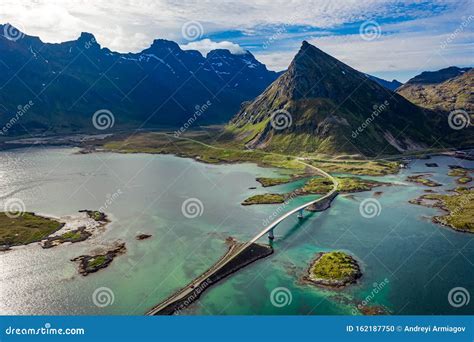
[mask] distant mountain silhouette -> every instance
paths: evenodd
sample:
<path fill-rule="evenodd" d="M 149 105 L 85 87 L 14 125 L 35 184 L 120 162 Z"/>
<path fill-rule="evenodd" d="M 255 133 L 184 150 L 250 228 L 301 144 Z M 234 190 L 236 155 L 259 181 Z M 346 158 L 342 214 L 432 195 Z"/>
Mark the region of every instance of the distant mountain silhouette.
<path fill-rule="evenodd" d="M 388 81 L 371 75 L 366 74 L 369 78 L 376 82 L 387 89 L 394 91 L 398 88 L 404 84 L 402 83 L 397 80 Z"/>

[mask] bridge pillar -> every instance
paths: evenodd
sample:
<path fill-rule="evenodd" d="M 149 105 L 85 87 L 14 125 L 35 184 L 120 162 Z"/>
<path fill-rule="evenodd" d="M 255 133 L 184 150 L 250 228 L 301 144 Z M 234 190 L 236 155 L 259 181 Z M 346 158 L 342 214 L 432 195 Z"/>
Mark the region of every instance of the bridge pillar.
<path fill-rule="evenodd" d="M 272 240 L 274 239 L 274 229 L 271 229 L 268 234 L 269 239 Z"/>
<path fill-rule="evenodd" d="M 302 210 L 299 210 L 297 215 L 298 219 L 302 219 L 304 217 L 303 214 L 304 209 L 300 209 Z"/>

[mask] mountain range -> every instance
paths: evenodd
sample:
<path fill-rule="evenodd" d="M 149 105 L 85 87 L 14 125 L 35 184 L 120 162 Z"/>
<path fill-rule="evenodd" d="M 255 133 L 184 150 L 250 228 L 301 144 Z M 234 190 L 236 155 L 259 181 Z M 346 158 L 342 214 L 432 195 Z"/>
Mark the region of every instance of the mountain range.
<path fill-rule="evenodd" d="M 150 47 L 139 53 L 117 53 L 101 47 L 92 34 L 82 33 L 77 40 L 56 44 L 44 43 L 39 38 L 22 34 L 19 39 L 12 39 L 6 35 L 0 35 L 0 124 L 5 124 L 18 109 L 31 101 L 34 105 L 28 107 L 28 112 L 23 115 L 20 122 L 9 129 L 9 134 L 42 131 L 57 132 L 93 129 L 91 118 L 97 110 L 105 109 L 113 113 L 116 127 L 133 127 L 180 126 L 199 110 L 199 124 L 224 123 L 239 109 L 241 102 L 255 97 L 280 75 L 269 70 L 248 51 L 242 54 L 233 54 L 226 50 L 212 50 L 204 57 L 198 51 L 182 50 L 176 42 L 158 39 L 154 41 Z M 4 25 L 0 25 L 0 33 L 7 32 Z"/>
<path fill-rule="evenodd" d="M 183 127 L 191 118 L 195 126 L 228 123 L 222 135 L 224 139 L 230 138 L 248 148 L 284 152 L 294 152 L 380 155 L 433 147 L 467 146 L 473 143 L 472 127 L 461 131 L 451 129 L 448 124 L 448 112 L 454 109 L 462 109 L 471 113 L 473 108 L 473 69 L 452 67 L 435 72 L 424 72 L 402 85 L 396 80 L 388 81 L 360 72 L 304 41 L 287 70 L 279 73 L 269 70 L 248 51 L 236 55 L 227 50 L 212 50 L 205 56 L 195 50 L 182 50 L 177 43 L 160 39 L 154 40 L 150 47 L 138 53 L 119 53 L 100 46 L 92 34 L 84 33 L 76 40 L 56 44 L 44 43 L 37 37 L 20 34 L 14 39 L 5 34 L 0 36 L 0 119 L 1 135 L 44 134 L 95 131 L 93 119 L 95 112 L 106 110 L 112 112 L 114 128 L 125 129 L 168 127 Z M 0 32 L 7 32 L 4 25 L 0 25 Z"/>
<path fill-rule="evenodd" d="M 354 69 L 306 42 L 303 42 L 301 48 L 286 71 L 253 101 L 245 103 L 240 111 L 231 121 L 227 128 L 229 135 L 250 149 L 261 149 L 286 153 L 300 152 L 338 154 L 360 154 L 372 156 L 442 146 L 447 147 L 472 140 L 472 128 L 462 132 L 450 130 L 446 113 L 419 107 L 398 94 L 387 89 L 366 75 Z"/>

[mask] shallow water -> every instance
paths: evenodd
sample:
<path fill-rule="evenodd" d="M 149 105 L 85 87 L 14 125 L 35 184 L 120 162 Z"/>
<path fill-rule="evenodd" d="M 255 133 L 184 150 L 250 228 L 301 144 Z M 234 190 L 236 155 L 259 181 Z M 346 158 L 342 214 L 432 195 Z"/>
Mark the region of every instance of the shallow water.
<path fill-rule="evenodd" d="M 225 238 L 230 235 L 240 240 L 247 240 L 263 227 L 265 219 L 277 209 L 279 205 L 241 206 L 240 202 L 248 196 L 266 191 L 255 181 L 255 177 L 276 175 L 278 171 L 249 164 L 227 165 L 209 165 L 173 156 L 137 154 L 129 155 L 104 153 L 80 155 L 72 148 L 20 149 L 0 153 L 0 206 L 11 197 L 22 199 L 27 210 L 54 216 L 70 215 L 82 209 L 97 209 L 103 206 L 113 220 L 106 231 L 89 241 L 44 250 L 35 244 L 0 254 L 1 279 L 0 314 L 142 314 L 211 266 L 226 251 Z M 474 162 L 445 157 L 436 157 L 429 160 L 417 160 L 399 174 L 379 178 L 399 185 L 379 188 L 368 192 L 337 196 L 330 209 L 322 213 L 306 213 L 304 219 L 291 218 L 277 227 L 273 255 L 244 269 L 205 292 L 200 300 L 182 314 L 352 314 L 357 304 L 370 295 L 369 305 L 382 305 L 392 314 L 466 314 L 474 312 L 472 304 L 455 309 L 448 303 L 448 292 L 455 287 L 462 286 L 474 294 L 474 250 L 473 235 L 461 233 L 433 224 L 429 218 L 439 210 L 409 204 L 408 200 L 420 196 L 427 187 L 405 182 L 406 176 L 417 172 L 430 172 L 435 180 L 444 184 L 437 192 L 455 188 L 454 178 L 447 176 L 449 163 L 474 168 Z M 299 282 L 317 251 L 345 250 L 360 261 L 364 274 L 359 283 L 339 291 L 324 290 Z M 98 246 L 109 244 L 118 239 L 126 241 L 127 253 L 116 258 L 108 268 L 86 277 L 78 275 L 75 264 L 69 259 L 89 252 Z M 360 216 L 359 205 L 362 200 L 372 197 L 375 191 L 384 191 L 377 199 L 381 205 L 380 214 L 371 219 Z M 188 198 L 198 198 L 203 204 L 202 215 L 192 218 L 184 217 L 181 204 Z M 96 288 L 107 287 L 113 292 L 113 303 L 104 307 L 94 306 L 93 295 Z M 272 304 L 271 295 L 275 288 L 286 288 L 288 301 L 284 306 Z M 296 184 L 283 184 L 270 191 L 288 191 L 296 188 Z M 134 237 L 140 232 L 154 234 L 149 240 L 137 241 Z M 304 202 L 309 198 L 297 198 L 288 205 L 288 209 Z M 439 168 L 427 168 L 425 162 L 438 162 Z M 374 287 L 382 283 L 384 287 L 374 295 Z"/>

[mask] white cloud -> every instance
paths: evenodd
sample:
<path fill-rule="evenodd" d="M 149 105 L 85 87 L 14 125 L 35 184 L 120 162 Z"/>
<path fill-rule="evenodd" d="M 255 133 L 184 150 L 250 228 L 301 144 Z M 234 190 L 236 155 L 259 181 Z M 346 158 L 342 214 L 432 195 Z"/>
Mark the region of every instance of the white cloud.
<path fill-rule="evenodd" d="M 246 47 L 273 70 L 285 69 L 299 48 L 301 40 L 306 39 L 348 64 L 365 72 L 380 72 L 394 70 L 413 70 L 424 67 L 430 69 L 455 64 L 461 65 L 472 64 L 468 59 L 472 49 L 472 24 L 445 49 L 436 54 L 439 44 L 454 30 L 462 15 L 467 16 L 473 0 L 446 1 L 440 0 L 427 1 L 389 0 L 258 0 L 247 0 L 231 1 L 227 0 L 187 1 L 185 5 L 179 0 L 57 0 L 0 0 L 0 22 L 9 22 L 24 29 L 25 33 L 39 36 L 45 42 L 59 42 L 76 39 L 82 31 L 92 32 L 101 45 L 120 52 L 137 52 L 149 47 L 154 39 L 161 38 L 173 40 L 183 44 L 184 48 L 199 49 L 202 53 L 213 48 L 229 48 L 236 52 L 240 47 L 235 42 Z M 364 20 L 395 19 L 408 17 L 418 18 L 412 21 L 382 25 L 383 35 L 376 40 L 369 42 L 361 40 L 356 34 L 343 36 L 329 33 L 333 30 Z M 201 40 L 189 43 L 182 35 L 182 26 L 189 21 L 198 21 L 203 29 Z M 237 30 L 245 34 L 237 40 L 221 37 L 227 41 L 215 42 L 208 39 L 216 39 L 213 34 Z M 286 30 L 293 24 L 319 28 L 318 37 L 309 37 L 312 32 Z M 284 26 L 285 30 L 269 48 L 262 49 L 277 26 Z M 449 8 L 450 15 L 443 15 L 442 7 Z"/>
<path fill-rule="evenodd" d="M 474 25 L 474 16 L 466 16 L 461 13 L 452 14 L 394 24 L 381 25 L 381 35 L 376 39 L 369 41 L 363 39 L 359 34 L 343 35 L 325 35 L 317 37 L 307 37 L 308 42 L 356 69 L 370 74 L 404 74 L 398 79 L 405 81 L 412 76 L 426 70 L 436 70 L 450 66 L 469 66 L 473 64 L 474 46 L 474 33 L 472 29 Z M 271 51 L 263 51 L 255 54 L 256 58 L 266 64 L 270 70 L 281 70 L 286 69 L 300 47 L 300 41 L 289 41 Z"/>
<path fill-rule="evenodd" d="M 181 34 L 181 27 L 188 21 L 199 21 L 203 27 L 204 35 L 225 30 L 241 30 L 251 34 L 258 26 L 288 24 L 316 26 L 322 28 L 326 28 L 375 16 L 390 14 L 394 1 L 390 0 L 321 0 L 317 1 L 297 0 L 255 0 L 225 1 L 218 0 L 198 1 L 187 1 L 184 6 L 182 1 L 172 0 L 90 0 L 2 0 L 0 4 L 0 17 L 3 22 L 9 22 L 25 28 L 26 33 L 40 36 L 46 42 L 58 42 L 77 38 L 82 31 L 92 32 L 101 44 L 113 50 L 124 52 L 135 52 L 148 47 L 154 38 L 162 38 L 185 42 Z"/>
<path fill-rule="evenodd" d="M 225 49 L 229 50 L 233 54 L 244 54 L 247 52 L 237 44 L 227 41 L 216 42 L 209 39 L 203 39 L 203 40 L 187 43 L 189 44 L 181 45 L 179 46 L 184 50 L 197 50 L 205 56 L 209 51 L 217 49 Z"/>

